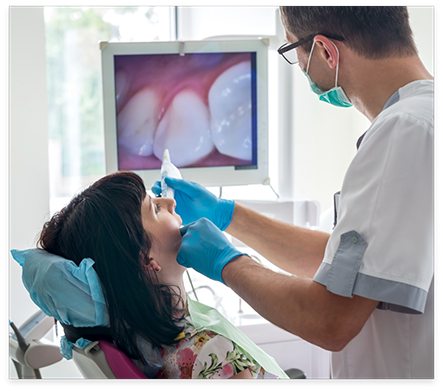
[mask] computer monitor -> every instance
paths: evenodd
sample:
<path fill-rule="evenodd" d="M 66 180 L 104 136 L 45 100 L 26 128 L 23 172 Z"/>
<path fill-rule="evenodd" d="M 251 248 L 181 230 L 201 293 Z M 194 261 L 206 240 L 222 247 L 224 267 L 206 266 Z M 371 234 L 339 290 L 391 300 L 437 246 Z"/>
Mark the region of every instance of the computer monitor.
<path fill-rule="evenodd" d="M 246 40 L 130 43 L 101 43 L 105 140 L 106 171 L 131 170 L 140 175 L 148 186 L 160 179 L 161 160 L 165 149 L 169 150 L 172 163 L 178 167 L 183 178 L 207 186 L 224 186 L 268 183 L 268 96 L 267 83 L 268 73 L 267 58 L 268 46 L 263 39 Z"/>

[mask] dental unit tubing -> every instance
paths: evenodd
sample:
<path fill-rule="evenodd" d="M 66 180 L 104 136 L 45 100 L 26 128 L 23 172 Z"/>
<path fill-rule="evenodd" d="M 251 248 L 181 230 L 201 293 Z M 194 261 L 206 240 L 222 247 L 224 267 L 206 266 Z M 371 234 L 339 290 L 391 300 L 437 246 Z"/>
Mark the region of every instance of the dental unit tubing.
<path fill-rule="evenodd" d="M 177 178 L 181 179 L 182 178 L 179 170 L 171 163 L 170 158 L 169 150 L 165 149 L 164 151 L 161 169 L 161 196 L 164 198 L 174 198 L 174 189 L 170 188 L 165 182 L 165 177 Z"/>

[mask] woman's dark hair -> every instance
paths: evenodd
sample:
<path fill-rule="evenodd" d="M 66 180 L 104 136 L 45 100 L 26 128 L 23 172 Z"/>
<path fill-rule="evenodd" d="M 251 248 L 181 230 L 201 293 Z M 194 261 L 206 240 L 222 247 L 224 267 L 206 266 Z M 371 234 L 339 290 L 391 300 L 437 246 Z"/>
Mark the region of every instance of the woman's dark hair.
<path fill-rule="evenodd" d="M 170 286 L 160 284 L 157 278 L 143 270 L 143 260 L 148 259 L 151 246 L 151 240 L 145 231 L 142 224 L 141 209 L 142 203 L 146 196 L 146 190 L 142 179 L 134 173 L 122 171 L 103 177 L 71 200 L 69 204 L 45 223 L 38 242 L 39 247 L 49 252 L 73 261 L 78 265 L 85 258 L 92 258 L 103 289 L 109 315 L 111 334 L 118 348 L 125 352 L 130 358 L 144 359 L 137 345 L 137 335 L 149 341 L 155 346 L 175 344 L 174 340 L 182 330 L 180 323 L 183 317 L 183 311 L 178 310 L 183 303 L 179 294 Z"/>
<path fill-rule="evenodd" d="M 290 33 L 300 40 L 312 34 L 320 34 L 344 37 L 343 42 L 361 56 L 371 59 L 382 59 L 396 56 L 403 57 L 417 55 L 417 49 L 414 42 L 412 31 L 409 24 L 409 18 L 407 7 L 393 6 L 285 6 L 280 8 L 283 22 Z M 309 51 L 312 45 L 312 40 L 300 46 L 306 51 Z"/>

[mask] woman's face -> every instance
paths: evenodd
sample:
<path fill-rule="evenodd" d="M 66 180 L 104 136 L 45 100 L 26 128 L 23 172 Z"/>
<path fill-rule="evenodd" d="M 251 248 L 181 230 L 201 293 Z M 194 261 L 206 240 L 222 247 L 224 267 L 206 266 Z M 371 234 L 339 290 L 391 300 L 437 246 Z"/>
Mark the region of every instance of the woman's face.
<path fill-rule="evenodd" d="M 175 213 L 175 200 L 168 198 L 151 198 L 148 194 L 142 204 L 142 218 L 143 226 L 148 235 L 151 239 L 152 243 L 152 247 L 149 256 L 154 258 L 165 272 L 171 269 L 176 269 L 182 272 L 185 268 L 179 265 L 176 260 L 177 253 L 180 247 L 182 237 L 179 229 L 182 223 L 181 217 Z"/>

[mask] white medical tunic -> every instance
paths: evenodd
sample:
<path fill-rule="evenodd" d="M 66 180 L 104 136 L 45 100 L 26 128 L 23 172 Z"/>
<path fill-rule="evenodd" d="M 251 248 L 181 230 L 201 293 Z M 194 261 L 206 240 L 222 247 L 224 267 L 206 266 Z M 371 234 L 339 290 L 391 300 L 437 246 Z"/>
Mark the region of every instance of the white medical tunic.
<path fill-rule="evenodd" d="M 358 335 L 340 352 L 332 353 L 332 377 L 337 378 L 434 378 L 434 361 L 433 214 L 433 81 L 426 80 L 413 82 L 401 88 L 389 99 L 384 108 L 368 129 L 346 174 L 336 207 L 337 222 L 327 246 L 324 259 L 314 279 L 335 294 L 348 297 L 356 295 L 379 301 L 378 305 Z"/>

